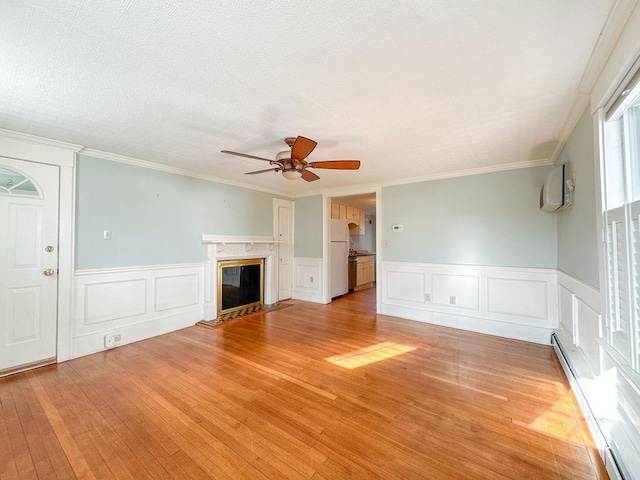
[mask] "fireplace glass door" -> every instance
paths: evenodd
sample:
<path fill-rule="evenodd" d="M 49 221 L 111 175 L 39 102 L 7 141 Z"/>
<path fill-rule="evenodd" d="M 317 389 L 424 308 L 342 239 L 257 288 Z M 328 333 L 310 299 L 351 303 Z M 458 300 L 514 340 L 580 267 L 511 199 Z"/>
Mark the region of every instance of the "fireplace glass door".
<path fill-rule="evenodd" d="M 264 292 L 264 259 L 248 259 L 218 262 L 218 313 L 228 313 L 245 308 L 262 305 Z"/>

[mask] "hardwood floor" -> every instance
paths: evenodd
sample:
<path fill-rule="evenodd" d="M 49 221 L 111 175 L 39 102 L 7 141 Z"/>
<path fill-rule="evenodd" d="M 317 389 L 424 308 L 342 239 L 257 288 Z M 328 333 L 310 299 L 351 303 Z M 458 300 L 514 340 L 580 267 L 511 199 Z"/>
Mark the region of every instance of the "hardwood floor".
<path fill-rule="evenodd" d="M 214 328 L 198 326 L 0 380 L 0 478 L 161 479 L 165 478 L 266 479 L 286 478 L 327 479 L 588 479 L 607 478 L 574 398 L 551 348 L 373 314 L 376 292 L 372 289 L 350 294 L 327 305 L 296 302 L 290 307 L 231 321 Z"/>

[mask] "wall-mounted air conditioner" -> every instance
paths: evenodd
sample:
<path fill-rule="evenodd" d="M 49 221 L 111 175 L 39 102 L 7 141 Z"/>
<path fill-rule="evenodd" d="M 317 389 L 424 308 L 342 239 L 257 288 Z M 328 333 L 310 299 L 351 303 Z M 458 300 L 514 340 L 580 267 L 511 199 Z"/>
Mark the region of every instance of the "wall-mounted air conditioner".
<path fill-rule="evenodd" d="M 569 164 L 565 163 L 553 167 L 549 173 L 546 181 L 542 187 L 540 194 L 540 210 L 548 212 L 556 212 L 571 205 L 573 186 L 573 181 L 570 177 L 569 172 Z"/>

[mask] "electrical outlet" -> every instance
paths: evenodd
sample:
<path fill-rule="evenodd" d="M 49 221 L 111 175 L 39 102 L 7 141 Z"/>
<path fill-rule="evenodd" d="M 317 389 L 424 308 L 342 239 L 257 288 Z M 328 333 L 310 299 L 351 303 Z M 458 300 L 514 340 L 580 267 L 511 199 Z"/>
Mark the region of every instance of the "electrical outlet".
<path fill-rule="evenodd" d="M 382 248 L 386 248 L 388 247 L 388 243 L 387 240 L 382 240 L 381 244 Z"/>
<path fill-rule="evenodd" d="M 106 334 L 104 338 L 104 342 L 105 348 L 113 348 L 117 346 L 121 341 L 121 334 Z"/>
<path fill-rule="evenodd" d="M 449 304 L 454 305 L 456 304 L 456 296 L 453 296 L 453 295 L 449 297 Z"/>
<path fill-rule="evenodd" d="M 425 293 L 425 302 L 430 302 L 431 300 L 431 298 L 430 293 Z"/>

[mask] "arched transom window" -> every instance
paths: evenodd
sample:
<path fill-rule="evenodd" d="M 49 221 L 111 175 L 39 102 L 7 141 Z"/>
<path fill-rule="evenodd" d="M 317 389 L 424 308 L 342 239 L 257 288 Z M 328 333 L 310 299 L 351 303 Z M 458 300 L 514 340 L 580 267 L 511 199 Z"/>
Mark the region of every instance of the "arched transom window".
<path fill-rule="evenodd" d="M 40 194 L 34 182 L 24 175 L 20 173 L 4 167 L 0 167 L 0 195 L 25 196 L 36 197 L 40 197 Z"/>

